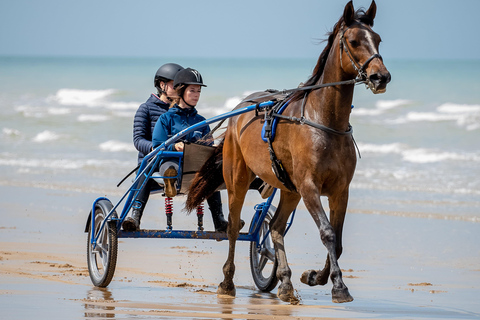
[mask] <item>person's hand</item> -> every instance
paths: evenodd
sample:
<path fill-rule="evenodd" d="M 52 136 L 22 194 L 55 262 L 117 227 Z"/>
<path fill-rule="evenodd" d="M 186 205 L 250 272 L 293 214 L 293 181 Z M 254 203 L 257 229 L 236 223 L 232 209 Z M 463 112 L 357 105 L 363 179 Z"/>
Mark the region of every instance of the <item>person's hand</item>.
<path fill-rule="evenodd" d="M 179 142 L 174 145 L 176 151 L 183 151 L 184 147 L 184 143 L 183 142 Z"/>

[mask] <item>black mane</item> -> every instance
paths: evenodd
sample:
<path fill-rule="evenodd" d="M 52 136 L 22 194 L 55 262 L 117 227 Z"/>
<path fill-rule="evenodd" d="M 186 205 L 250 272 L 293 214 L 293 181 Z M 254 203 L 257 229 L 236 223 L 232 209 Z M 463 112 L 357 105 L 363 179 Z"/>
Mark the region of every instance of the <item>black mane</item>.
<path fill-rule="evenodd" d="M 311 86 L 316 84 L 319 80 L 323 73 L 328 56 L 333 45 L 333 43 L 344 22 L 343 15 L 339 20 L 334 26 L 332 31 L 327 34 L 327 44 L 319 57 L 316 65 L 313 71 L 312 75 L 302 86 Z M 365 10 L 362 8 L 355 11 L 355 20 L 361 23 L 373 26 L 373 21 L 370 17 L 365 14 Z M 296 101 L 302 99 L 305 94 L 305 91 L 296 91 L 292 96 L 292 101 Z M 306 90 L 307 94 L 311 91 L 307 91 Z"/>

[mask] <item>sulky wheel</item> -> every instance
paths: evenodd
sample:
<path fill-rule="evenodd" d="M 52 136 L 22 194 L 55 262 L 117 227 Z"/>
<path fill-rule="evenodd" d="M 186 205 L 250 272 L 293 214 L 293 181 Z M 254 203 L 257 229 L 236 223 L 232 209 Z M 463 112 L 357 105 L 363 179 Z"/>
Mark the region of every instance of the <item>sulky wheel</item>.
<path fill-rule="evenodd" d="M 256 285 L 262 292 L 269 292 L 275 288 L 278 282 L 276 274 L 278 263 L 275 256 L 275 252 L 271 236 L 269 232 L 269 224 L 276 209 L 275 207 L 271 205 L 263 222 L 262 223 L 259 233 L 259 242 L 252 241 L 250 244 L 250 265 L 253 278 Z"/>
<path fill-rule="evenodd" d="M 91 235 L 92 229 L 90 224 L 88 233 L 87 246 L 87 261 L 90 277 L 94 285 L 98 287 L 106 287 L 111 281 L 113 277 L 116 265 L 118 244 L 117 239 L 117 230 L 115 222 L 106 222 L 101 231 L 100 227 L 110 211 L 113 207 L 112 203 L 107 200 L 99 200 L 95 206 L 95 222 L 94 231 L 96 236 L 99 235 L 95 246 L 91 241 Z M 116 218 L 116 213 L 114 213 L 111 218 Z"/>

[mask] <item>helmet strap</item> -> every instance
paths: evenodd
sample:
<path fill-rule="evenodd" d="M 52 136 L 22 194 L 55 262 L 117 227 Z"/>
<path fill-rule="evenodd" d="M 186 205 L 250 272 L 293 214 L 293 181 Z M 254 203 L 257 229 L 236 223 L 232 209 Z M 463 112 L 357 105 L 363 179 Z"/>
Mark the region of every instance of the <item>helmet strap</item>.
<path fill-rule="evenodd" d="M 197 107 L 195 105 L 191 105 L 185 101 L 183 97 L 181 97 L 182 101 L 188 106 L 192 108 L 193 108 Z"/>

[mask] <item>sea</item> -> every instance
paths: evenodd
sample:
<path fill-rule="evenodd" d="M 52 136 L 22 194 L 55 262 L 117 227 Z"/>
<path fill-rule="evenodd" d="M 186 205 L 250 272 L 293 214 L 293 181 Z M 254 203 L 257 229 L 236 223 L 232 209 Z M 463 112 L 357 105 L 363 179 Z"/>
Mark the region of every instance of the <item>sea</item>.
<path fill-rule="evenodd" d="M 137 57 L 45 57 L 2 56 L 0 63 L 0 186 L 48 189 L 90 193 L 117 198 L 129 187 L 130 179 L 117 189 L 117 183 L 137 165 L 137 154 L 132 141 L 133 118 L 136 110 L 154 91 L 153 78 L 158 67 L 168 61 L 197 69 L 202 74 L 205 84 L 197 110 L 207 118 L 230 111 L 250 92 L 268 89 L 290 89 L 307 80 L 315 65 L 316 59 L 141 58 Z M 358 85 L 355 90 L 351 120 L 358 149 L 358 163 L 350 191 L 349 213 L 403 216 L 416 218 L 457 220 L 480 223 L 480 78 L 480 60 L 397 60 L 384 57 L 384 61 L 393 78 L 384 94 L 375 95 L 363 85 Z"/>

